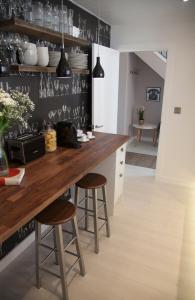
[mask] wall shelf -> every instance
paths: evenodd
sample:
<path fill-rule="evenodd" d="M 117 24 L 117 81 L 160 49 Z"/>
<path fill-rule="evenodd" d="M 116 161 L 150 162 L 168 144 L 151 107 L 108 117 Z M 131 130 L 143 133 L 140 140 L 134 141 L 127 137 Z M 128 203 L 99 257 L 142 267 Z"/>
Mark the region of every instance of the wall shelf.
<path fill-rule="evenodd" d="M 25 72 L 28 73 L 56 73 L 56 67 L 46 67 L 38 66 L 20 65 L 10 65 L 10 69 L 12 72 L 21 73 Z M 90 73 L 90 71 L 86 69 L 72 69 L 72 72 L 75 74 L 85 75 L 89 75 Z"/>
<path fill-rule="evenodd" d="M 62 39 L 61 33 L 48 29 L 44 27 L 35 25 L 27 22 L 18 18 L 11 18 L 13 19 L 0 21 L 0 29 L 4 31 L 15 32 L 19 33 L 20 34 L 25 34 L 29 36 L 48 41 L 54 43 L 60 44 Z M 91 43 L 85 40 L 78 38 L 72 36 L 67 34 L 64 34 L 64 40 L 65 46 L 74 46 L 89 47 Z"/>

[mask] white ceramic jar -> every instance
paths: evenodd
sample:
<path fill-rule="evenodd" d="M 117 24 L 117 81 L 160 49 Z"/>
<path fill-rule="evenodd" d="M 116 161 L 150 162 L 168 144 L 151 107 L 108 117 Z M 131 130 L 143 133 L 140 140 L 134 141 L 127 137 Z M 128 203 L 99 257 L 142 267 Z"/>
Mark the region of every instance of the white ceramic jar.
<path fill-rule="evenodd" d="M 36 63 L 40 66 L 48 66 L 49 60 L 49 56 L 48 47 L 37 47 L 38 62 Z"/>
<path fill-rule="evenodd" d="M 37 50 L 36 48 L 34 49 L 28 49 L 23 51 L 23 60 L 24 64 L 29 65 L 37 65 Z"/>

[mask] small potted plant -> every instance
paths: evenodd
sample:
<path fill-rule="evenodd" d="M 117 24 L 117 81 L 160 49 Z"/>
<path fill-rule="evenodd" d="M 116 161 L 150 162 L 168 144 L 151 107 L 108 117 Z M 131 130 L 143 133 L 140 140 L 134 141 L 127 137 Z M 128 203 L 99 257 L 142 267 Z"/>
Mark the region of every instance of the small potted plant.
<path fill-rule="evenodd" d="M 139 125 L 143 125 L 144 123 L 144 119 L 145 107 L 143 106 L 139 108 L 138 111 L 138 117 Z"/>
<path fill-rule="evenodd" d="M 22 124 L 26 129 L 27 125 L 27 121 L 30 116 L 32 116 L 28 113 L 34 110 L 34 104 L 30 99 L 28 95 L 29 94 L 24 94 L 16 90 L 11 90 L 9 93 L 0 88 L 0 176 L 7 176 L 9 172 L 7 157 L 4 149 L 3 136 L 5 132 L 9 127 L 15 123 L 19 123 Z"/>

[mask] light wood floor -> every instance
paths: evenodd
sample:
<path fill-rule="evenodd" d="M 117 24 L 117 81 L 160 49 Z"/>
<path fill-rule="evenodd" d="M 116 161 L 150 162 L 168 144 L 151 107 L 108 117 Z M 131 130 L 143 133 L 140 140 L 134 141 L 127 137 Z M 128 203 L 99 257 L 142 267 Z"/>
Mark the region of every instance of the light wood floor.
<path fill-rule="evenodd" d="M 195 294 L 193 288 L 194 279 L 192 275 L 195 268 L 195 226 L 184 239 L 183 235 L 189 228 L 193 220 L 192 209 L 186 210 L 186 192 L 175 187 L 155 182 L 154 177 L 132 177 L 126 176 L 124 199 L 117 205 L 115 215 L 112 219 L 112 236 L 108 239 L 103 235 L 101 239 L 100 255 L 94 254 L 91 242 L 86 236 L 82 234 L 82 244 L 86 264 L 87 274 L 85 278 L 76 275 L 69 288 L 70 300 L 177 300 L 190 300 L 195 299 Z M 38 291 L 34 286 L 34 251 L 33 246 L 28 249 L 5 270 L 0 275 L 0 300 L 58 300 L 61 292 L 59 280 L 44 274 L 43 287 Z M 190 221 L 186 222 L 186 212 Z M 191 251 L 186 251 L 190 244 Z M 193 238 L 189 237 L 193 231 Z M 195 203 L 192 207 L 195 212 Z"/>
<path fill-rule="evenodd" d="M 142 154 L 131 152 L 126 152 L 126 164 L 137 166 L 148 168 L 156 169 L 156 163 L 157 157 L 152 155 Z"/>

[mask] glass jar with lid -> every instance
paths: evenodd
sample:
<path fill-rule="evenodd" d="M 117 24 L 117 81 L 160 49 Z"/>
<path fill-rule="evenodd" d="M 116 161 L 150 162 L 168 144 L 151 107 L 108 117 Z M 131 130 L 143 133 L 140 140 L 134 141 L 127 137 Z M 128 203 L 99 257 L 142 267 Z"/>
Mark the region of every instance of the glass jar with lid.
<path fill-rule="evenodd" d="M 45 140 L 46 153 L 47 152 L 52 152 L 56 150 L 57 149 L 56 132 L 53 128 L 51 124 L 49 123 L 48 123 L 44 134 Z"/>

